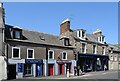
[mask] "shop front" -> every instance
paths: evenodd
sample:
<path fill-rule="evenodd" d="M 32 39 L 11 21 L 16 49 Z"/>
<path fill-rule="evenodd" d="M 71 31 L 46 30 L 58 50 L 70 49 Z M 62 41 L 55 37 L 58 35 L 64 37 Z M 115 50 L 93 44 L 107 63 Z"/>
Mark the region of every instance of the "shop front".
<path fill-rule="evenodd" d="M 8 78 L 6 79 L 16 79 L 23 78 L 23 66 L 25 62 L 25 59 L 8 59 L 8 65 L 7 70 L 8 70 L 7 74 Z"/>
<path fill-rule="evenodd" d="M 24 76 L 26 77 L 27 76 L 31 76 L 35 77 L 39 76 L 43 76 L 43 60 L 35 59 L 25 59 L 24 70 Z"/>
<path fill-rule="evenodd" d="M 95 71 L 99 71 L 108 70 L 108 63 L 109 57 L 106 55 L 90 54 L 79 54 L 78 56 L 77 67 L 80 67 L 81 71 L 86 72 Z M 106 68 L 105 69 L 105 67 L 106 67 Z"/>
<path fill-rule="evenodd" d="M 71 69 L 72 61 L 67 60 L 63 60 L 59 61 L 60 60 L 57 61 L 58 67 L 58 75 L 62 75 L 67 73 L 67 69 L 69 69 L 70 74 L 71 73 Z"/>

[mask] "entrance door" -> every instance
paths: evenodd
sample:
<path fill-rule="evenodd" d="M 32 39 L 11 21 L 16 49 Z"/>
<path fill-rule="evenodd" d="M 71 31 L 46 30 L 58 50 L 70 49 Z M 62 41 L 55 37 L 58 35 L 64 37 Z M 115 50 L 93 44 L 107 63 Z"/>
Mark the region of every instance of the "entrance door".
<path fill-rule="evenodd" d="M 16 79 L 16 65 L 8 65 L 8 71 L 7 76 L 8 74 L 8 80 L 12 79 Z"/>
<path fill-rule="evenodd" d="M 67 74 L 67 69 L 69 69 L 69 73 L 71 73 L 71 63 L 67 63 L 66 66 L 67 64 L 66 68 L 66 72 Z"/>
<path fill-rule="evenodd" d="M 59 64 L 58 68 L 59 70 L 59 75 L 64 74 L 64 64 Z"/>
<path fill-rule="evenodd" d="M 49 69 L 48 67 L 49 71 L 49 76 L 53 76 L 54 74 L 54 64 L 50 64 L 48 65 Z"/>
<path fill-rule="evenodd" d="M 36 67 L 36 76 L 42 76 L 43 74 L 42 70 L 43 72 L 42 64 L 37 64 Z"/>

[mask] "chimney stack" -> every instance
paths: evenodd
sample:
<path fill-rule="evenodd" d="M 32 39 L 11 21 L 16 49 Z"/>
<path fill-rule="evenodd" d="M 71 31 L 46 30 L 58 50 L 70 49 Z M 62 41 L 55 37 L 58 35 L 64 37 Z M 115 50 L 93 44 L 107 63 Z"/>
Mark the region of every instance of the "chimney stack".
<path fill-rule="evenodd" d="M 95 35 L 102 35 L 102 31 L 99 29 L 98 29 L 94 32 L 92 33 Z"/>
<path fill-rule="evenodd" d="M 70 20 L 68 18 L 62 22 L 60 26 L 60 34 L 67 32 L 65 31 L 70 31 Z"/>

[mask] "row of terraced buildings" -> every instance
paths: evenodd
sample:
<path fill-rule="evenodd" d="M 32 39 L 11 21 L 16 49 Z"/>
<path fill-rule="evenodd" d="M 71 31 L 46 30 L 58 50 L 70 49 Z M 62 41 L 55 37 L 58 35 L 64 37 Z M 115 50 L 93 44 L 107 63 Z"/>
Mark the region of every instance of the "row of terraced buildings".
<path fill-rule="evenodd" d="M 60 25 L 60 35 L 57 36 L 39 32 L 34 31 L 26 30 L 20 27 L 9 25 L 5 23 L 5 13 L 1 3 L 0 4 L 0 80 L 5 79 L 11 79 L 27 77 L 33 77 L 48 76 L 63 75 L 67 73 L 67 68 L 71 74 L 74 74 L 75 70 L 75 68 L 80 69 L 84 72 L 93 71 L 114 70 L 118 70 L 119 59 L 119 55 L 120 51 L 117 45 L 108 44 L 105 40 L 105 36 L 103 35 L 102 31 L 98 29 L 94 32 L 91 34 L 87 34 L 86 30 L 84 29 L 78 29 L 74 30 L 70 28 L 70 23 L 69 19 L 64 20 Z"/>

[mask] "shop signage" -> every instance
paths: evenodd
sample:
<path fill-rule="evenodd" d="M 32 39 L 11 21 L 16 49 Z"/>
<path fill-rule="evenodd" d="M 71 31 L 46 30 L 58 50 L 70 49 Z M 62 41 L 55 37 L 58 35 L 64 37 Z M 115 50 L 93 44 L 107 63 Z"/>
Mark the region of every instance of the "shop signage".
<path fill-rule="evenodd" d="M 23 69 L 22 71 L 23 64 L 22 63 L 18 63 L 18 72 L 23 72 Z"/>
<path fill-rule="evenodd" d="M 27 59 L 26 58 L 25 63 L 43 63 L 43 60 L 31 59 Z"/>
<path fill-rule="evenodd" d="M 57 63 L 73 63 L 71 61 L 65 60 L 63 60 L 59 61 L 58 59 Z"/>

